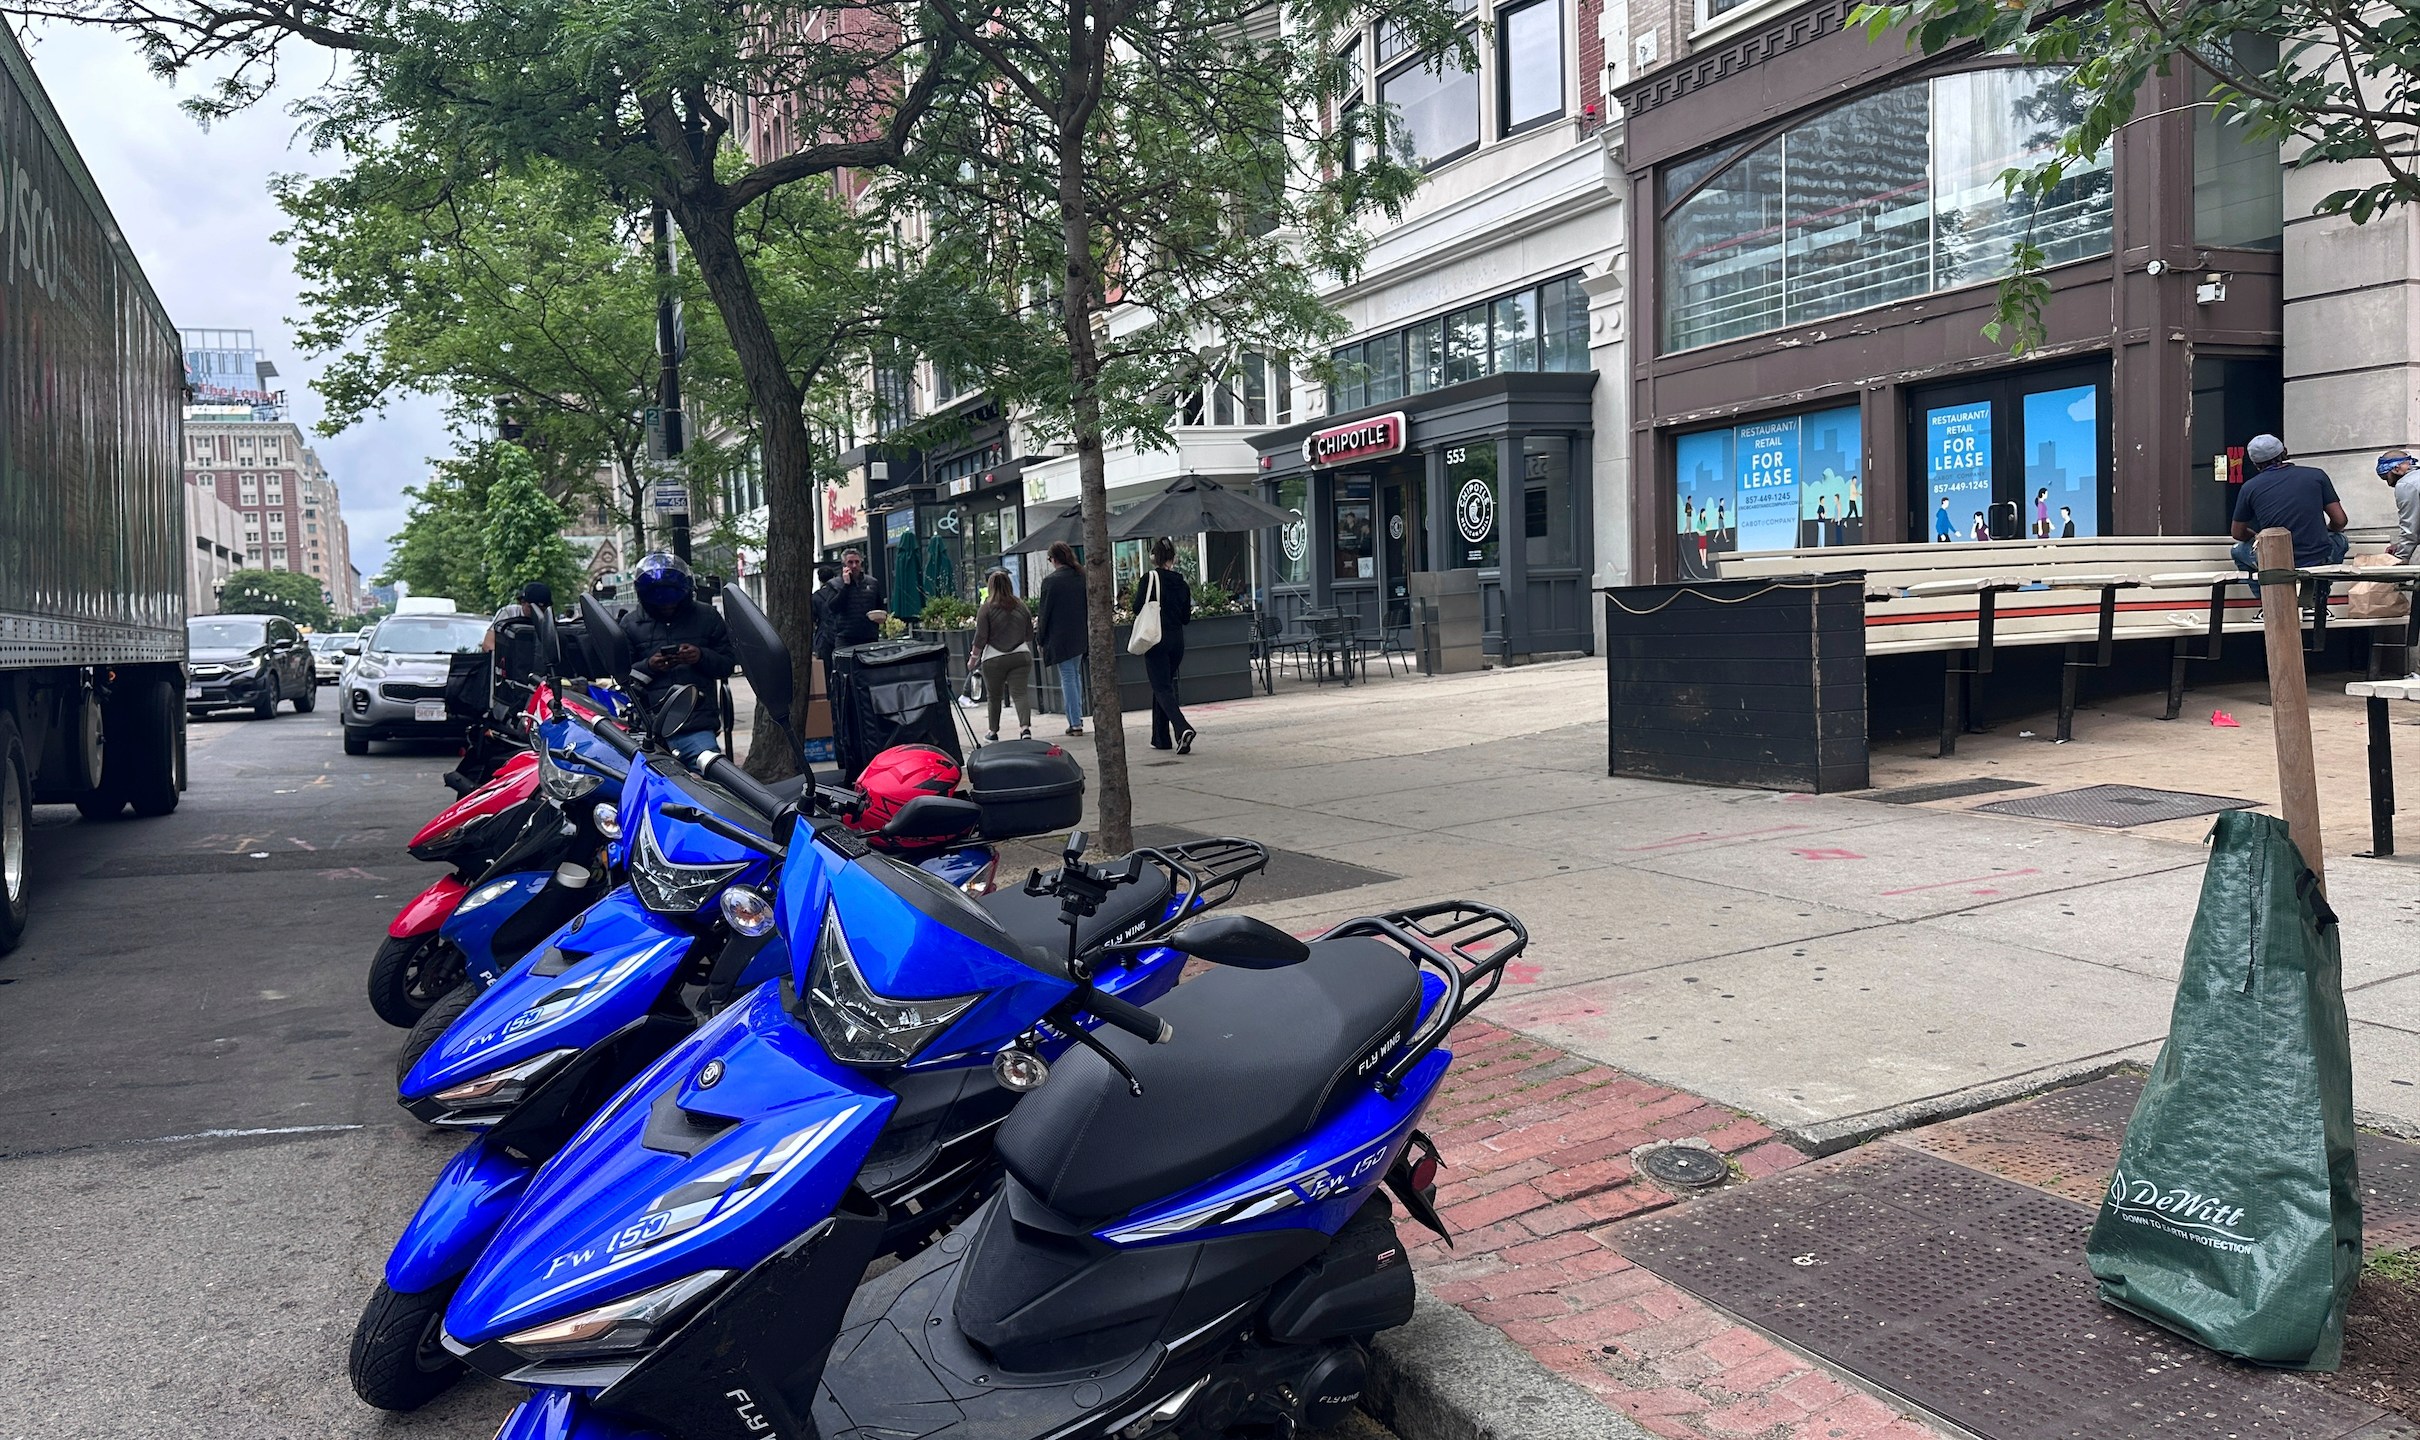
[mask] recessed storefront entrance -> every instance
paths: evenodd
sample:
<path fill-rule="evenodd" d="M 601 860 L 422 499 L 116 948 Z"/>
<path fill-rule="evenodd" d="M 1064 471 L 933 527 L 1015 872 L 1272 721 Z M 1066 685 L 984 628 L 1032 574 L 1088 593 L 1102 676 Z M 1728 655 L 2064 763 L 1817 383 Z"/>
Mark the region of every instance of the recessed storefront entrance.
<path fill-rule="evenodd" d="M 1908 511 L 1915 530 L 1902 539 L 1932 543 L 1969 543 L 1980 540 L 2081 538 L 2109 534 L 2109 364 L 2097 361 L 1922 387 L 1908 390 Z"/>

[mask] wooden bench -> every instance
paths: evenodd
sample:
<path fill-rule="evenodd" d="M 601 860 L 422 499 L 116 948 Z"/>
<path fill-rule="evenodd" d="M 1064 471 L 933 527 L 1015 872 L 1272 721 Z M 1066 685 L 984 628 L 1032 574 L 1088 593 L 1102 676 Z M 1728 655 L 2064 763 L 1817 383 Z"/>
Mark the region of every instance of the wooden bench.
<path fill-rule="evenodd" d="M 2394 855 L 2394 817 L 2395 804 L 2390 727 L 2390 702 L 2420 702 L 2420 679 L 2371 679 L 2347 684 L 2346 694 L 2365 700 L 2370 799 L 2373 845 L 2367 856 L 2383 859 Z"/>
<path fill-rule="evenodd" d="M 1867 593 L 1867 654 L 1947 652 L 1940 754 L 1951 754 L 1979 700 L 1982 677 L 1991 673 L 1996 648 L 2058 644 L 2066 648 L 2056 739 L 2071 740 L 2079 673 L 2112 664 L 2116 640 L 2164 638 L 2173 642 L 2166 720 L 2181 714 L 2188 662 L 2219 660 L 2226 633 L 2255 634 L 2261 629 L 2247 575 L 2233 566 L 2229 540 L 2203 536 L 2125 536 L 2076 539 L 1810 548 L 1720 557 L 1724 579 L 1862 571 Z M 2332 567 L 2306 573 L 2315 581 L 2383 578 L 2380 571 Z M 2333 621 L 2338 627 L 2402 626 L 2402 618 Z M 2322 643 L 2327 621 L 2312 627 Z M 2344 601 L 2337 593 L 2319 615 Z"/>

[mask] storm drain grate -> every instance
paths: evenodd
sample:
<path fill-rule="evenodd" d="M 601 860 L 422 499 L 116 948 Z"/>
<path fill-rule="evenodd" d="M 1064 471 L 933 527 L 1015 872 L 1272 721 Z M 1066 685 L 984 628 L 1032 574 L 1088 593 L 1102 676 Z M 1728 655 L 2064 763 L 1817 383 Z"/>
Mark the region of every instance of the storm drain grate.
<path fill-rule="evenodd" d="M 1981 812 L 2055 820 L 2109 828 L 2124 828 L 2256 807 L 2260 802 L 2221 796 L 2111 784 L 1989 803 L 1974 808 Z"/>
<path fill-rule="evenodd" d="M 2179 1436 L 2314 1440 L 2350 1436 L 2385 1418 L 2384 1412 L 2281 1373 L 2237 1365 L 2099 1302 L 2082 1254 L 2093 1210 L 1896 1144 L 1859 1149 L 1607 1231 L 1615 1247 L 1641 1267 L 1988 1440 L 2176 1440 Z"/>
<path fill-rule="evenodd" d="M 1977 777 L 1955 781 L 1938 782 L 1874 791 L 1858 797 L 1884 804 L 1911 805 L 2004 791 L 2037 788 L 2038 783 L 1991 777 Z"/>

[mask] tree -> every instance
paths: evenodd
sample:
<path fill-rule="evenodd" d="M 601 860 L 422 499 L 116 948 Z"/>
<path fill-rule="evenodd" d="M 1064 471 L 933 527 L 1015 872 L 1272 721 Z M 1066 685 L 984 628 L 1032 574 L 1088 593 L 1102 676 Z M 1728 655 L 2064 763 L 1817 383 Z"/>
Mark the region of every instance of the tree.
<path fill-rule="evenodd" d="M 327 629 L 332 623 L 331 611 L 321 592 L 320 583 L 313 577 L 298 572 L 245 569 L 230 573 L 219 593 L 219 614 L 276 614 L 313 629 Z"/>
<path fill-rule="evenodd" d="M 1914 0 L 1906 4 L 1862 5 L 1849 17 L 1875 37 L 1903 28 L 1928 55 L 1964 43 L 2039 65 L 2072 68 L 2074 105 L 2052 150 L 2040 163 L 2002 177 L 2010 196 L 2037 203 L 2137 117 L 2138 95 L 2153 77 L 2182 68 L 2209 81 L 2208 105 L 2254 138 L 2279 141 L 2294 168 L 2343 162 L 2355 166 L 2352 182 L 2321 199 L 2314 213 L 2347 215 L 2357 224 L 2420 198 L 2420 16 L 2412 0 L 2370 6 L 2329 0 L 2145 0 L 2078 6 L 2058 0 Z M 2042 251 L 2027 240 L 2018 243 L 1989 334 L 2021 352 L 2041 342 Z"/>
<path fill-rule="evenodd" d="M 1001 296 L 1020 304 L 1029 344 L 1011 357 L 1028 368 L 994 378 L 1076 446 L 1080 480 L 1092 674 L 1115 675 L 1113 573 L 1104 448 L 1115 441 L 1167 444 L 1172 398 L 1247 351 L 1281 352 L 1333 334 L 1339 323 L 1320 295 L 1323 281 L 1352 275 L 1366 240 L 1356 209 L 1396 212 L 1420 178 L 1378 107 L 1342 108 L 1354 80 L 1329 37 L 1373 13 L 1434 54 L 1462 45 L 1448 6 L 1413 0 L 1367 9 L 1321 0 L 1281 10 L 1268 0 L 1004 0 L 973 14 L 937 13 L 944 34 L 986 62 L 987 82 L 957 87 L 934 124 L 942 138 L 915 173 L 939 219 L 935 229 L 989 271 Z M 1117 687 L 1095 685 L 1094 767 L 1103 844 L 1120 851 L 1131 843 L 1131 801 Z"/>
<path fill-rule="evenodd" d="M 488 492 L 482 522 L 487 578 L 487 607 L 501 607 L 530 582 L 543 582 L 567 606 L 584 586 L 581 563 L 561 533 L 565 517 L 540 484 L 537 468 L 521 446 L 501 443 L 496 450 L 496 477 Z"/>

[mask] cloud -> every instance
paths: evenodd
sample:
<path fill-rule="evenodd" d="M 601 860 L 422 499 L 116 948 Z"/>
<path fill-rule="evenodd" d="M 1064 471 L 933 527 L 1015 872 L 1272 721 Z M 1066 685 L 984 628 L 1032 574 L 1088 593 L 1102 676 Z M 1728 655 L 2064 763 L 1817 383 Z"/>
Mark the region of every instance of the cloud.
<path fill-rule="evenodd" d="M 2089 423 L 2094 420 L 2096 411 L 2096 388 L 2087 386 L 2083 388 L 2083 393 L 2067 407 L 2067 413 L 2070 419 L 2079 423 Z"/>
<path fill-rule="evenodd" d="M 283 218 L 266 191 L 269 178 L 279 173 L 325 174 L 337 168 L 337 157 L 310 153 L 283 105 L 295 90 L 206 130 L 176 107 L 183 94 L 152 76 L 125 40 L 97 31 L 50 23 L 22 33 L 34 67 L 156 291 L 179 326 L 251 329 L 288 389 L 292 417 L 309 431 L 322 419 L 322 406 L 308 384 L 322 368 L 294 346 L 289 320 L 300 314 L 299 285 L 286 253 L 269 238 Z M 402 488 L 425 478 L 430 460 L 453 449 L 438 402 L 409 396 L 341 436 L 316 438 L 315 447 L 341 490 L 355 564 L 367 575 L 376 573 L 403 518 Z M 315 57 L 297 50 L 289 73 L 317 78 L 327 73 Z"/>

